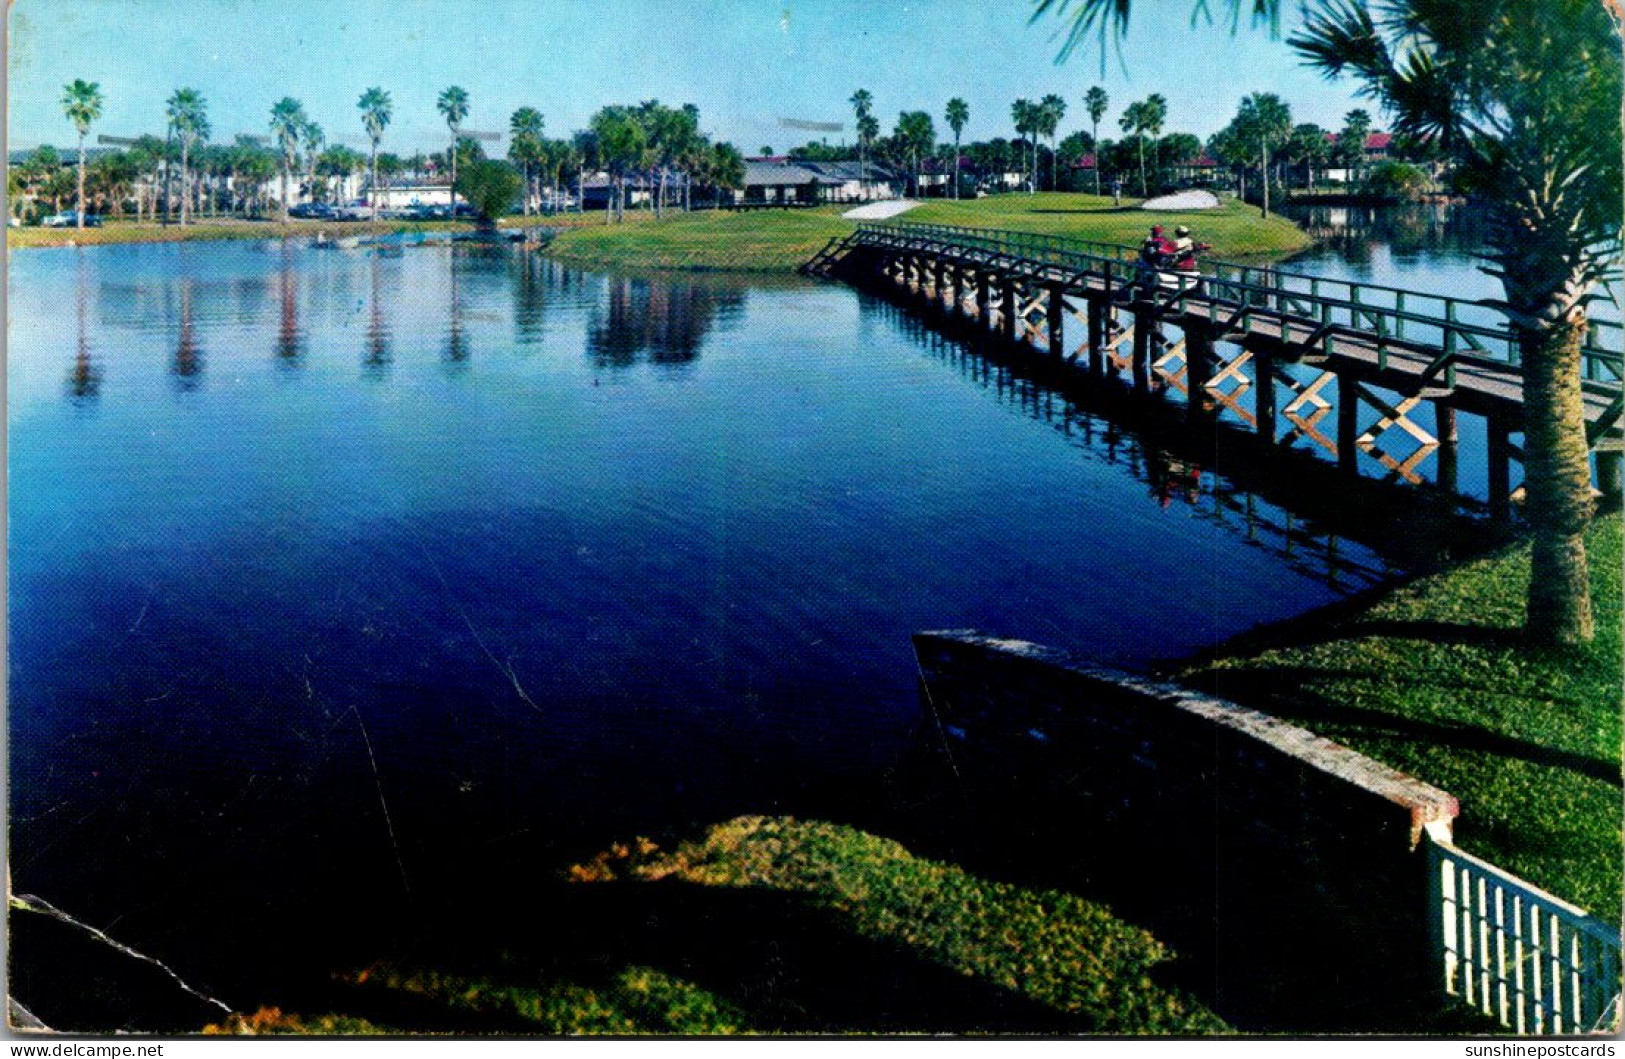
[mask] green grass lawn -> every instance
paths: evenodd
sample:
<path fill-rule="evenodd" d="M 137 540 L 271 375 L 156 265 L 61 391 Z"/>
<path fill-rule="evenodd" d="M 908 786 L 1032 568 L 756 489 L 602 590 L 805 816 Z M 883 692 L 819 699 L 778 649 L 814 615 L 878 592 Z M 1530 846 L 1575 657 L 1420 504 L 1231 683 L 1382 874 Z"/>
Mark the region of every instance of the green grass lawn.
<path fill-rule="evenodd" d="M 1131 200 L 1116 208 L 1109 197 L 1064 193 L 1002 195 L 973 200 L 931 200 L 901 216 L 900 220 L 1034 232 L 1137 246 L 1153 224 L 1162 224 L 1170 230 L 1181 223 L 1191 226 L 1195 240 L 1213 244 L 1215 257 L 1226 258 L 1285 255 L 1306 248 L 1311 241 L 1295 224 L 1280 217 L 1261 218 L 1258 209 L 1229 198 L 1217 209 L 1176 212 L 1144 212 Z"/>
<path fill-rule="evenodd" d="M 848 207 L 830 206 L 796 210 L 708 211 L 671 215 L 658 221 L 646 220 L 634 227 L 586 224 L 561 234 L 551 249 L 556 256 L 589 266 L 737 271 L 791 271 L 812 257 L 829 239 L 851 232 L 855 224 L 839 216 Z M 1292 223 L 1277 217 L 1262 221 L 1255 210 L 1232 200 L 1217 210 L 1153 214 L 1129 206 L 1114 208 L 1109 198 L 1067 193 L 1045 193 L 1036 195 L 1011 194 L 958 202 L 932 200 L 898 217 L 900 221 L 1015 230 L 1134 245 L 1140 242 L 1151 224 L 1191 224 L 1198 240 L 1213 243 L 1217 257 L 1281 256 L 1309 245 L 1310 239 Z"/>
<path fill-rule="evenodd" d="M 657 221 L 630 211 L 627 218 L 640 217 L 643 222 L 633 225 L 583 225 L 561 233 L 551 246 L 551 253 L 566 260 L 595 267 L 772 272 L 790 272 L 812 257 L 830 238 L 847 234 L 855 225 L 840 218 L 841 206 L 804 209 L 733 211 L 712 210 L 670 214 Z"/>
<path fill-rule="evenodd" d="M 1228 1027 L 1199 1003 L 1156 981 L 1172 953 L 1150 935 L 1076 895 L 991 881 L 954 866 L 917 857 L 897 843 L 847 826 L 747 816 L 713 827 L 701 838 L 666 852 L 644 840 L 618 846 L 571 870 L 561 892 L 537 892 L 537 914 L 551 917 L 544 928 L 524 927 L 522 915 L 503 920 L 500 941 L 512 956 L 478 963 L 432 956 L 423 966 L 383 963 L 341 980 L 342 1015 L 299 1016 L 269 1010 L 213 1028 L 228 1033 L 423 1031 L 454 1024 L 463 1032 L 622 1034 L 1049 1032 L 1132 1034 L 1225 1033 Z"/>
<path fill-rule="evenodd" d="M 1621 701 L 1622 697 L 1621 518 L 1617 513 L 1597 520 L 1588 539 L 1598 638 L 1584 650 L 1534 651 L 1518 643 L 1528 572 L 1528 546 L 1515 547 L 1399 588 L 1352 617 L 1291 625 L 1233 645 L 1212 659 L 1182 668 L 1181 678 L 1317 731 L 1457 795 L 1462 807 L 1455 831 L 1457 844 L 1613 922 L 1619 915 L 1622 882 Z"/>

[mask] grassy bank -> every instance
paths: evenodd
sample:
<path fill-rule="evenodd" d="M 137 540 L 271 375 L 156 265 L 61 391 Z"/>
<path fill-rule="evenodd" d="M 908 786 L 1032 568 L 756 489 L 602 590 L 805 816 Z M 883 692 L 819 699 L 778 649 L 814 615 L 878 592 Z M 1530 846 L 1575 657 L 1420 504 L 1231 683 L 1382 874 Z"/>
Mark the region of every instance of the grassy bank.
<path fill-rule="evenodd" d="M 846 206 L 791 210 L 717 211 L 672 215 L 658 221 L 646 220 L 637 226 L 586 226 L 561 234 L 551 249 L 556 256 L 585 266 L 734 271 L 791 271 L 809 258 L 831 238 L 849 233 L 856 225 L 840 216 Z M 1114 208 L 1110 199 L 1078 194 L 1046 193 L 1037 195 L 1008 195 L 956 202 L 932 200 L 900 216 L 901 221 L 1029 231 L 1107 242 L 1138 244 L 1151 224 L 1191 224 L 1199 240 L 1213 243 L 1220 257 L 1282 256 L 1310 245 L 1306 234 L 1282 218 L 1259 219 L 1256 210 L 1233 201 L 1216 210 L 1153 214 L 1128 206 Z"/>
<path fill-rule="evenodd" d="M 1181 678 L 1296 722 L 1449 791 L 1461 801 L 1455 836 L 1460 845 L 1603 917 L 1617 919 L 1621 901 L 1622 860 L 1621 817 L 1621 517 L 1616 514 L 1598 520 L 1588 539 L 1598 634 L 1595 642 L 1582 650 L 1539 652 L 1518 643 L 1528 572 L 1528 548 L 1519 546 L 1400 588 L 1354 616 L 1319 622 L 1302 622 L 1234 644 L 1209 660 L 1182 668 Z"/>
<path fill-rule="evenodd" d="M 607 225 L 601 212 L 504 219 L 503 226 L 544 225 L 561 233 L 551 249 L 554 256 L 587 267 L 789 273 L 814 255 L 829 239 L 849 233 L 856 225 L 840 216 L 848 206 L 829 206 L 810 209 L 676 212 L 656 220 L 648 211 L 631 210 L 623 224 Z M 1262 221 L 1255 210 L 1232 200 L 1217 210 L 1151 214 L 1131 206 L 1114 207 L 1110 199 L 1078 194 L 1045 193 L 1036 195 L 1004 195 L 975 200 L 928 202 L 903 215 L 901 220 L 1036 232 L 1115 243 L 1138 244 L 1151 223 L 1190 224 L 1200 240 L 1215 244 L 1215 254 L 1222 257 L 1280 257 L 1309 245 L 1309 239 L 1294 225 L 1277 217 Z M 403 222 L 249 221 L 229 219 L 206 220 L 186 227 L 112 220 L 97 229 L 7 229 L 8 245 L 12 248 L 312 236 L 321 231 L 335 237 L 409 230 L 467 230 L 468 222 Z"/>
<path fill-rule="evenodd" d="M 294 220 L 284 225 L 274 220 L 208 219 L 185 226 L 110 220 L 101 227 L 80 231 L 73 228 L 7 228 L 7 241 L 10 248 L 83 246 L 159 242 L 274 239 L 288 237 L 311 237 L 323 232 L 331 238 L 410 231 L 473 231 L 474 225 L 468 221 L 413 221 L 391 220 L 345 222 L 314 220 Z M 502 220 L 501 227 L 540 225 L 561 229 L 602 223 L 602 217 L 591 214 L 566 214 L 545 218 L 510 217 Z"/>
<path fill-rule="evenodd" d="M 516 955 L 501 963 L 434 960 L 434 969 L 382 964 L 344 980 L 343 1015 L 296 1016 L 267 1011 L 214 1028 L 229 1033 L 420 1031 L 456 1024 L 462 1032 L 569 1034 L 896 1033 L 1001 1032 L 1176 1034 L 1225 1032 L 1225 1025 L 1199 1004 L 1155 981 L 1171 953 L 1152 937 L 1077 896 L 982 879 L 960 868 L 917 857 L 895 842 L 840 825 L 751 816 L 713 827 L 704 837 L 666 852 L 645 841 L 619 846 L 573 868 L 561 896 L 537 895 L 556 920 L 532 952 L 509 925 L 503 939 Z M 414 1010 L 440 1023 L 400 1020 Z"/>

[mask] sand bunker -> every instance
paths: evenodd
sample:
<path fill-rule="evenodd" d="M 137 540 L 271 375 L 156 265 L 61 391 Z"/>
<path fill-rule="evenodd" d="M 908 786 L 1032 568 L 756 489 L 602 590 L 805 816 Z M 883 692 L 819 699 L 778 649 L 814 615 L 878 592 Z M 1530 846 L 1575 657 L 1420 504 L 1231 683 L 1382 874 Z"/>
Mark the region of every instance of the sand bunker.
<path fill-rule="evenodd" d="M 1190 190 L 1147 200 L 1141 204 L 1141 209 L 1156 211 L 1178 211 L 1212 209 L 1220 206 L 1219 198 L 1210 192 L 1201 190 Z"/>

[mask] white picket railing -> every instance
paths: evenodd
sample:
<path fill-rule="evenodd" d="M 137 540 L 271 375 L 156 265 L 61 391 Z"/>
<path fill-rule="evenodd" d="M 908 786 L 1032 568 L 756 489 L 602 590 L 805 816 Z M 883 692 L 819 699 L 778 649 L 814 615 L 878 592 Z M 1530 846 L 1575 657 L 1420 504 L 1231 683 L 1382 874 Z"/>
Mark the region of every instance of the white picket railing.
<path fill-rule="evenodd" d="M 1490 863 L 1430 836 L 1427 840 L 1433 938 L 1446 992 L 1519 1034 L 1578 1034 L 1612 1031 L 1618 1027 L 1621 998 L 1621 933 L 1600 919 L 1545 892 Z"/>

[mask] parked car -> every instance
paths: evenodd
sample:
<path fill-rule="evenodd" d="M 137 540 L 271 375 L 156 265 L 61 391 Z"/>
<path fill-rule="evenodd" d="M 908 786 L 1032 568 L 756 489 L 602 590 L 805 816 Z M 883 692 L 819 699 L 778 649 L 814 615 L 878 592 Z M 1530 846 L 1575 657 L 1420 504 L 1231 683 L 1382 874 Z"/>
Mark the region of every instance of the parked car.
<path fill-rule="evenodd" d="M 302 219 L 326 219 L 331 215 L 333 208 L 327 204 L 309 203 L 303 203 L 291 207 L 289 211 L 290 217 Z"/>
<path fill-rule="evenodd" d="M 69 227 L 77 227 L 77 211 L 69 210 L 46 217 L 41 223 L 46 227 L 56 228 Z M 98 227 L 102 226 L 102 220 L 98 215 L 86 214 L 84 220 L 84 227 Z"/>
<path fill-rule="evenodd" d="M 369 220 L 373 218 L 373 207 L 362 201 L 358 200 L 335 208 L 329 219 L 345 221 L 354 220 Z"/>

